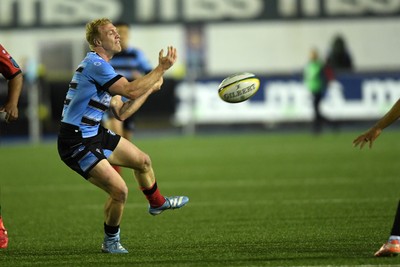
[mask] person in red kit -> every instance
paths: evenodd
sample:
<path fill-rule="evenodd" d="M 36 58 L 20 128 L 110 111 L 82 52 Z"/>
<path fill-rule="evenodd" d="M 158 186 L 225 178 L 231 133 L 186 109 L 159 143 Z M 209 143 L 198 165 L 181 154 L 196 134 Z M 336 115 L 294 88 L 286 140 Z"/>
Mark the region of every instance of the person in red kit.
<path fill-rule="evenodd" d="M 0 43 L 0 72 L 4 77 L 7 81 L 8 91 L 7 98 L 4 104 L 0 101 L 0 114 L 5 114 L 4 118 L 6 122 L 10 122 L 14 121 L 18 119 L 18 103 L 20 95 L 22 90 L 23 80 L 22 72 L 19 66 L 16 62 L 12 57 Z M 1 211 L 1 202 L 0 204 L 0 248 L 7 248 L 8 244 L 8 236 L 7 231 L 4 225 L 2 216 Z"/>

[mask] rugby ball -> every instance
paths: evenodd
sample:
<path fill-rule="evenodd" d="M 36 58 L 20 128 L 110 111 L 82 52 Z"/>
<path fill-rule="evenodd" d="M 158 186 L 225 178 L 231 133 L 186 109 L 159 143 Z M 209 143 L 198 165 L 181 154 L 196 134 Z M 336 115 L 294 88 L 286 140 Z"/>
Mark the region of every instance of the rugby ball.
<path fill-rule="evenodd" d="M 260 82 L 258 78 L 252 73 L 244 72 L 245 73 L 240 73 L 232 75 L 224 79 L 220 84 L 218 88 L 218 93 L 220 98 L 224 101 L 230 103 L 237 103 L 245 101 L 250 98 L 256 93 L 259 88 Z"/>

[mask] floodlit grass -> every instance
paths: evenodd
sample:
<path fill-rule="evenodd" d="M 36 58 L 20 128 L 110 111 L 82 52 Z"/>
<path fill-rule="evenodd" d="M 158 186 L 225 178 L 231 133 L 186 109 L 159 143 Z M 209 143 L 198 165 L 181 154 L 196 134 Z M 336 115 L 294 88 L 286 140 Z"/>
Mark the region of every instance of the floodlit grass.
<path fill-rule="evenodd" d="M 0 147 L 1 162 L 0 181 L 3 218 L 9 233 L 9 248 L 0 251 L 0 266 L 231 266 L 384 265 L 400 265 L 400 258 L 374 258 L 373 254 L 388 237 L 399 198 L 400 180 L 399 160 L 400 150 L 400 131 L 386 131 L 377 141 L 374 148 L 361 150 L 352 148 L 351 142 L 358 133 L 327 134 L 317 137 L 305 134 L 251 134 L 186 137 L 170 137 L 136 140 L 136 144 L 151 156 L 161 192 L 166 195 L 188 195 L 191 202 L 181 210 L 169 211 L 154 217 L 147 213 L 147 204 L 129 170 L 124 170 L 124 177 L 131 189 L 121 228 L 123 245 L 131 252 L 127 255 L 109 255 L 99 252 L 103 236 L 103 207 L 106 195 L 70 170 L 59 159 L 54 142 L 38 146 L 22 145 Z"/>

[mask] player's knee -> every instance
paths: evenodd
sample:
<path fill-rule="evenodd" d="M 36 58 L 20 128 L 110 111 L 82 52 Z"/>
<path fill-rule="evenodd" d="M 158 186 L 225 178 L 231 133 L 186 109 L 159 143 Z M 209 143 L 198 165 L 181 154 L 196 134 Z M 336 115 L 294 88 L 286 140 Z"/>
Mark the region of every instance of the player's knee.
<path fill-rule="evenodd" d="M 139 166 L 137 169 L 137 171 L 144 172 L 146 172 L 150 170 L 151 168 L 151 160 L 149 156 L 147 154 L 143 153 L 142 154 L 140 157 L 140 161 Z"/>
<path fill-rule="evenodd" d="M 121 186 L 113 190 L 112 194 L 111 192 L 111 198 L 112 196 L 113 200 L 121 203 L 126 203 L 126 202 L 128 195 L 128 188 L 125 184 L 124 186 Z"/>

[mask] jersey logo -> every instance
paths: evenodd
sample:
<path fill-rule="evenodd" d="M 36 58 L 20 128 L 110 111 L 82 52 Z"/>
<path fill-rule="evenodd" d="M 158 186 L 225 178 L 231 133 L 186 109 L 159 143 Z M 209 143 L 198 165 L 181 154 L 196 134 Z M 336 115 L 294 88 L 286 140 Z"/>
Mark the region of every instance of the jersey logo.
<path fill-rule="evenodd" d="M 94 62 L 95 67 L 96 66 L 100 66 L 101 64 L 101 62 Z"/>

